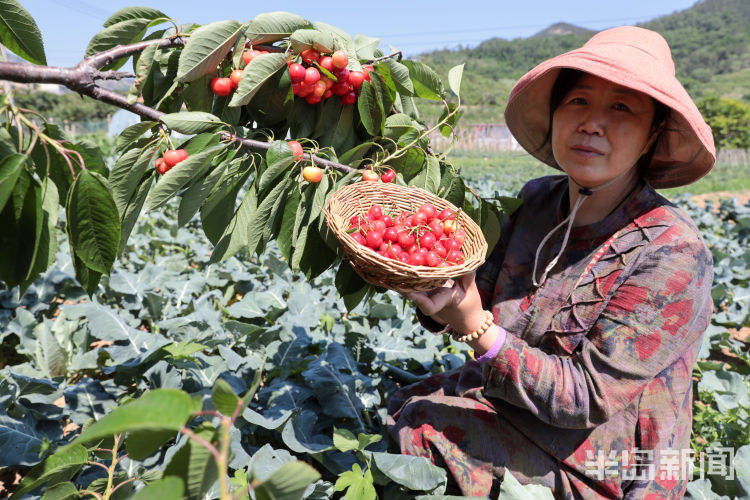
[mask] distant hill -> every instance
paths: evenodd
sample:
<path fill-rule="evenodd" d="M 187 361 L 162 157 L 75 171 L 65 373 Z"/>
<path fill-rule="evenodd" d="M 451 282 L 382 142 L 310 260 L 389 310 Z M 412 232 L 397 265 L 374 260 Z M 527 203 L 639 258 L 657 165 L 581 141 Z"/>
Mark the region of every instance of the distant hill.
<path fill-rule="evenodd" d="M 671 46 L 678 77 L 694 98 L 713 93 L 750 103 L 750 0 L 703 0 L 688 9 L 654 19 L 639 25 L 661 33 Z M 541 61 L 580 46 L 596 32 L 560 21 L 530 37 L 511 40 L 492 38 L 471 49 L 441 50 L 423 54 L 419 58 L 435 68 L 440 75 L 446 75 L 451 66 L 466 63 L 462 86 L 462 101 L 467 105 L 463 123 L 503 121 L 502 114 L 510 90 L 517 79 Z"/>

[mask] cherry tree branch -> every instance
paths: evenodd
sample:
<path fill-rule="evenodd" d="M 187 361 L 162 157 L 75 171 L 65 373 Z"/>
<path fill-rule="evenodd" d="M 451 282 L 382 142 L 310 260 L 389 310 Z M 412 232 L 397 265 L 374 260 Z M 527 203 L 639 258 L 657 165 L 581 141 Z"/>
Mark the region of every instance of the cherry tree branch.
<path fill-rule="evenodd" d="M 119 59 L 133 55 L 154 44 L 158 44 L 159 48 L 166 48 L 184 46 L 187 41 L 186 37 L 174 37 L 164 39 L 148 40 L 126 45 L 120 45 L 85 58 L 75 66 L 67 68 L 36 65 L 25 63 L 16 63 L 0 62 L 0 80 L 14 81 L 20 83 L 52 83 L 61 85 L 80 94 L 128 111 L 148 120 L 158 121 L 165 113 L 139 103 L 129 103 L 126 97 L 96 84 L 96 80 L 118 80 L 135 75 L 114 71 L 101 71 L 101 68 Z M 223 131 L 222 140 L 238 142 L 247 148 L 267 151 L 272 143 L 245 138 Z M 356 170 L 350 166 L 305 153 L 302 158 L 323 167 L 345 173 Z M 267 46 L 255 46 L 266 50 L 272 48 Z M 281 48 L 273 47 L 276 51 Z"/>
<path fill-rule="evenodd" d="M 396 51 L 396 52 L 370 60 L 368 63 L 373 63 L 391 58 L 396 57 L 400 60 L 402 57 L 402 51 Z"/>

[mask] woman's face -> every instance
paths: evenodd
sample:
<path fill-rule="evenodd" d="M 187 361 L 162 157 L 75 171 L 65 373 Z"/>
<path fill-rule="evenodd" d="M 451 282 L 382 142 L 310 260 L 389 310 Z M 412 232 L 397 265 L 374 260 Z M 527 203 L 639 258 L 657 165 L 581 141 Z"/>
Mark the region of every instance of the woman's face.
<path fill-rule="evenodd" d="M 580 186 L 591 188 L 604 184 L 635 165 L 638 159 L 651 146 L 650 131 L 654 113 L 654 103 L 650 96 L 585 73 L 565 96 L 553 114 L 552 127 L 552 151 L 559 166 Z M 625 175 L 622 182 L 627 182 L 632 175 Z M 633 168 L 632 177 L 638 174 Z"/>

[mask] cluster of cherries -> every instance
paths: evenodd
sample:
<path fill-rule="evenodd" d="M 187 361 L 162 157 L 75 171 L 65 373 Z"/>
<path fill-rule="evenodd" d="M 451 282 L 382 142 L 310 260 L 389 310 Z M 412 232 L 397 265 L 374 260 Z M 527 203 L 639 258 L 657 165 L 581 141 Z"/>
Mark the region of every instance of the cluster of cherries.
<path fill-rule="evenodd" d="M 348 55 L 342 50 L 335 51 L 330 55 L 322 54 L 312 48 L 301 52 L 302 64 L 290 61 L 288 63 L 290 76 L 294 95 L 305 99 L 310 104 L 315 104 L 334 95 L 340 96 L 344 105 L 356 103 L 359 89 L 365 80 L 371 81 L 370 72 L 374 70 L 373 66 L 369 65 L 362 66 L 364 71 L 349 71 L 347 67 L 349 60 Z M 331 79 L 322 69 L 335 77 Z"/>
<path fill-rule="evenodd" d="M 349 60 L 348 55 L 342 50 L 336 51 L 329 55 L 322 54 L 311 48 L 301 52 L 301 64 L 291 60 L 287 62 L 294 95 L 305 99 L 310 104 L 316 104 L 335 95 L 341 96 L 343 105 L 356 103 L 360 87 L 365 80 L 371 81 L 370 72 L 374 71 L 374 67 L 370 65 L 363 66 L 363 71 L 349 71 L 347 67 Z M 243 69 L 234 69 L 228 77 L 214 77 L 210 83 L 210 89 L 217 96 L 226 96 L 232 93 L 238 87 L 243 75 Z M 245 67 L 256 57 L 268 53 L 268 51 L 250 49 L 243 52 L 242 57 Z"/>
<path fill-rule="evenodd" d="M 163 153 L 162 157 L 156 159 L 154 163 L 155 168 L 159 174 L 163 175 L 177 164 L 188 158 L 189 154 L 185 149 L 168 149 Z"/>
<path fill-rule="evenodd" d="M 244 72 L 242 69 L 234 69 L 231 73 L 229 77 L 216 77 L 211 80 L 210 85 L 210 89 L 215 95 L 223 97 L 231 94 L 233 90 L 237 89 Z M 268 51 L 258 50 L 254 50 L 245 50 L 242 55 L 244 66 L 247 66 L 255 57 L 268 53 Z"/>
<path fill-rule="evenodd" d="M 457 212 L 446 208 L 438 213 L 434 205 L 425 202 L 415 213 L 404 211 L 394 216 L 387 214 L 380 205 L 373 205 L 365 215 L 356 215 L 351 218 L 348 232 L 359 244 L 372 249 L 382 256 L 415 266 L 448 267 L 461 264 L 466 260 L 461 248 L 466 238 L 466 232 L 458 227 Z"/>

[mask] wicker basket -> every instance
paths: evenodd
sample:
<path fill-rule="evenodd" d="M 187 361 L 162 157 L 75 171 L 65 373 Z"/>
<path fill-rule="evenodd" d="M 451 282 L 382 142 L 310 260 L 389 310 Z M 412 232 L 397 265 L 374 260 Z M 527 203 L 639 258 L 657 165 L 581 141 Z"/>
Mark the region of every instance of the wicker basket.
<path fill-rule="evenodd" d="M 438 197 L 422 189 L 406 187 L 390 183 L 360 181 L 337 190 L 330 198 L 324 208 L 327 225 L 341 243 L 351 265 L 360 276 L 369 283 L 401 292 L 426 291 L 442 286 L 449 280 L 477 269 L 484 261 L 487 250 L 487 243 L 480 228 L 470 217 L 446 200 Z M 352 216 L 365 214 L 373 204 L 379 204 L 384 210 L 416 212 L 423 203 L 430 202 L 440 211 L 447 208 L 458 212 L 457 223 L 466 233 L 466 238 L 462 246 L 465 262 L 454 266 L 438 268 L 424 266 L 415 266 L 382 256 L 375 251 L 356 242 L 347 231 Z"/>

